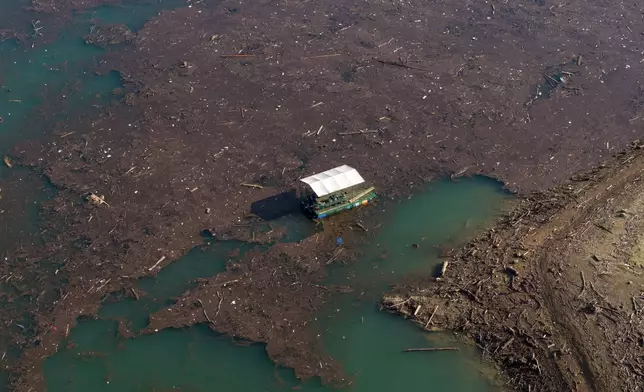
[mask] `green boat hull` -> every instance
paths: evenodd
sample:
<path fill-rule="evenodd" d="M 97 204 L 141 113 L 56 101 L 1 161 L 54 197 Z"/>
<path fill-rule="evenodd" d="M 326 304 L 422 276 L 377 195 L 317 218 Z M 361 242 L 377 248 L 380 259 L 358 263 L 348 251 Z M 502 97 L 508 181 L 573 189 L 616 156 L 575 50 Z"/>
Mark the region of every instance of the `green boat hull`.
<path fill-rule="evenodd" d="M 353 202 L 348 202 L 324 208 L 315 208 L 315 206 L 309 206 L 304 209 L 309 214 L 314 218 L 318 219 L 322 219 L 327 217 L 344 211 L 349 210 L 373 203 L 377 197 L 375 192 L 370 192 L 365 195 L 359 198 Z"/>

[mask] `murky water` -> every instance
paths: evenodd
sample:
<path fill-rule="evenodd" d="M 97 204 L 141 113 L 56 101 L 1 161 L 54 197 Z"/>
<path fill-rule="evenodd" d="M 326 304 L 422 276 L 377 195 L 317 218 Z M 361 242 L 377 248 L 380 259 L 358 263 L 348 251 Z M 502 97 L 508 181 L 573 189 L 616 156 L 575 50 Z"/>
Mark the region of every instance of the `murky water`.
<path fill-rule="evenodd" d="M 320 313 L 315 324 L 328 351 L 343 364 L 351 378 L 351 391 L 419 390 L 488 392 L 494 389 L 481 373 L 490 371 L 478 362 L 475 351 L 461 342 L 448 342 L 463 347 L 462 351 L 436 354 L 402 354 L 404 348 L 445 344 L 449 336 L 425 333 L 408 322 L 376 310 L 377 300 L 390 283 L 400 282 L 410 275 L 433 273 L 439 261 L 440 245 L 459 243 L 499 213 L 507 197 L 496 182 L 480 178 L 455 182 L 443 181 L 432 184 L 418 195 L 399 203 L 382 203 L 375 207 L 374 218 L 383 224 L 377 228 L 371 226 L 369 241 L 362 257 L 355 263 L 331 268 L 328 281 L 353 286 L 353 293 L 334 296 Z M 135 289 L 141 300 L 115 296 L 102 307 L 98 320 L 82 320 L 58 352 L 46 361 L 44 370 L 50 392 L 97 391 L 213 391 L 285 391 L 297 386 L 306 391 L 330 391 L 313 379 L 301 386 L 290 370 L 278 368 L 268 359 L 262 344 L 239 346 L 228 337 L 214 334 L 203 325 L 183 330 L 166 330 L 155 334 L 126 339 L 118 336 L 116 319 L 125 320 L 135 332 L 147 325 L 148 314 L 170 304 L 175 297 L 194 286 L 195 279 L 214 275 L 222 270 L 228 260 L 242 255 L 252 246 L 236 242 L 207 244 L 192 251 L 179 261 L 165 268 L 154 278 L 140 279 Z M 118 7 L 106 6 L 81 13 L 52 44 L 20 45 L 11 40 L 0 43 L 0 114 L 4 121 L 0 128 L 0 156 L 17 142 L 51 133 L 57 122 L 81 116 L 91 116 L 119 98 L 111 93 L 121 82 L 116 72 L 98 76 L 89 71 L 105 50 L 85 44 L 82 38 L 95 22 L 122 23 L 135 30 L 161 9 L 176 7 L 184 2 L 169 0 L 129 3 Z M 294 241 L 316 230 L 308 221 L 295 214 L 278 222 L 290 230 L 285 240 Z M 11 26 L 29 26 L 29 18 L 16 7 L 17 1 L 0 0 L 0 6 L 13 11 L 0 16 L 13 18 Z M 28 202 L 32 214 L 21 222 L 36 222 L 37 202 L 48 195 L 44 192 Z M 3 167 L 0 176 L 8 178 L 17 174 Z M 4 219 L 3 224 L 22 223 Z M 0 392 L 4 385 L 0 376 Z"/>
<path fill-rule="evenodd" d="M 334 358 L 338 359 L 355 378 L 352 390 L 361 391 L 421 390 L 482 392 L 495 390 L 487 376 L 496 372 L 487 365 L 479 362 L 475 349 L 446 334 L 427 334 L 407 320 L 379 311 L 376 305 L 381 295 L 386 292 L 390 284 L 399 283 L 412 276 L 434 275 L 440 263 L 440 246 L 456 246 L 489 224 L 509 206 L 509 197 L 495 181 L 481 177 L 454 182 L 440 181 L 429 185 L 425 191 L 399 203 L 389 204 L 380 217 L 382 226 L 374 233 L 374 238 L 364 246 L 364 253 L 358 262 L 335 267 L 330 273 L 329 282 L 353 287 L 353 294 L 338 295 L 330 300 L 328 306 L 318 320 L 318 327 L 322 332 L 325 345 Z M 406 348 L 427 347 L 432 346 L 458 346 L 462 351 L 436 355 L 412 355 L 401 351 Z"/>
<path fill-rule="evenodd" d="M 96 24 L 124 24 L 134 31 L 140 29 L 147 20 L 162 10 L 175 8 L 186 3 L 180 0 L 126 2 L 122 5 L 104 6 L 81 12 L 56 38 L 52 44 L 43 44 L 30 38 L 23 46 L 11 39 L 0 43 L 0 115 L 4 120 L 0 127 L 0 154 L 5 152 L 17 141 L 40 136 L 52 132 L 57 122 L 77 117 L 98 114 L 103 107 L 121 97 L 113 95 L 113 90 L 121 86 L 120 76 L 115 72 L 98 75 L 91 71 L 95 63 L 106 50 L 85 43 L 84 38 Z M 32 34 L 30 26 L 33 16 L 24 12 L 20 15 L 16 0 L 0 0 L 0 9 L 13 10 L 12 26 L 22 26 L 27 33 Z M 44 24 L 42 34 L 52 34 Z M 8 15 L 0 15 L 0 27 L 4 18 Z"/>
<path fill-rule="evenodd" d="M 428 334 L 403 319 L 378 311 L 375 303 L 389 283 L 399 282 L 408 275 L 431 274 L 439 261 L 437 245 L 462 241 L 501 212 L 507 197 L 495 182 L 480 177 L 457 182 L 443 181 L 430 185 L 426 191 L 399 204 L 390 204 L 386 211 L 375 216 L 383 222 L 381 228 L 374 230 L 375 239 L 366 244 L 364 254 L 357 262 L 334 268 L 329 277 L 329 282 L 341 282 L 355 288 L 351 294 L 336 294 L 319 314 L 315 325 L 327 350 L 344 365 L 351 378 L 351 391 L 424 390 L 488 392 L 495 390 L 485 374 L 493 373 L 487 365 L 480 363 L 473 348 L 445 334 Z M 149 313 L 169 304 L 172 299 L 190 286 L 194 278 L 217 274 L 231 254 L 236 257 L 250 246 L 236 242 L 211 244 L 194 250 L 177 262 L 162 270 L 157 278 L 143 278 L 137 287 L 148 295 L 138 301 L 130 300 L 106 304 L 100 312 L 101 320 L 82 321 L 69 337 L 70 347 L 61 350 L 46 361 L 45 374 L 50 391 L 140 391 L 163 390 L 200 391 L 222 390 L 231 391 L 261 390 L 266 391 L 285 391 L 297 386 L 305 391 L 332 391 L 312 379 L 301 386 L 288 369 L 276 369 L 268 359 L 262 345 L 238 346 L 228 337 L 215 335 L 203 326 L 179 330 L 164 330 L 155 334 L 126 339 L 119 338 L 114 317 L 128 319 L 136 330 L 144 327 Z M 447 344 L 460 346 L 462 351 L 441 353 L 401 353 L 406 348 Z"/>

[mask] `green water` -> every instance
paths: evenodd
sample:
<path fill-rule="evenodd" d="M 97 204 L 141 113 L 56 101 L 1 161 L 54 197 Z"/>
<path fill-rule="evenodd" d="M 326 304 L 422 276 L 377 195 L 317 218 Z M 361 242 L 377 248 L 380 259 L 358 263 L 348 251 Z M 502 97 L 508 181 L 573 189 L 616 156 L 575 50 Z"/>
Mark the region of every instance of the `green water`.
<path fill-rule="evenodd" d="M 399 282 L 412 275 L 431 274 L 439 261 L 436 244 L 458 244 L 504 210 L 508 196 L 501 191 L 498 183 L 482 178 L 476 178 L 457 182 L 443 181 L 430 185 L 427 190 L 401 203 L 388 203 L 384 212 L 374 207 L 371 225 L 382 222 L 380 228 L 371 230 L 373 237 L 363 246 L 365 251 L 357 262 L 331 268 L 328 283 L 341 283 L 355 288 L 352 293 L 332 295 L 326 308 L 320 311 L 314 324 L 327 351 L 344 366 L 351 383 L 349 390 L 359 392 L 366 391 L 419 390 L 490 392 L 496 390 L 485 375 L 494 372 L 479 360 L 472 347 L 445 334 L 428 334 L 403 319 L 378 311 L 376 301 L 390 283 Z M 119 338 L 112 316 L 136 320 L 139 328 L 144 327 L 149 313 L 159 307 L 148 307 L 144 296 L 137 306 L 135 300 L 104 305 L 99 320 L 81 321 L 68 337 L 73 347 L 62 349 L 46 361 L 45 374 L 49 391 L 136 391 L 169 390 L 194 391 L 287 391 L 296 386 L 304 391 L 332 391 L 314 379 L 300 384 L 290 370 L 277 368 L 268 360 L 263 345 L 238 346 L 229 337 L 216 335 L 203 326 L 177 330 L 167 330 L 128 339 Z M 162 270 L 154 283 L 147 277 L 138 286 L 154 297 L 157 305 L 169 301 L 186 287 L 186 280 L 218 272 L 239 243 L 215 243 L 194 251 Z M 439 353 L 401 353 L 404 348 L 447 345 L 462 346 L 462 351 Z"/>
<path fill-rule="evenodd" d="M 107 105 L 120 99 L 112 93 L 115 88 L 122 87 L 118 73 L 95 74 L 92 70 L 106 50 L 85 43 L 84 38 L 96 24 L 125 24 L 135 32 L 151 17 L 165 9 L 172 9 L 185 4 L 182 0 L 127 1 L 120 5 L 103 6 L 81 12 L 60 32 L 48 32 L 46 24 L 42 31 L 49 39 L 51 34 L 56 34 L 55 41 L 46 45 L 30 38 L 23 46 L 14 40 L 0 42 L 0 115 L 5 120 L 0 126 L 0 154 L 6 153 L 16 142 L 49 134 L 53 131 L 57 123 L 80 117 L 90 117 L 99 113 Z M 14 10 L 9 14 L 0 16 L 0 26 L 4 16 L 15 15 L 12 25 L 20 25 L 31 35 L 32 14 L 20 11 L 15 0 L 0 0 L 0 9 Z"/>
<path fill-rule="evenodd" d="M 185 0 L 141 0 L 133 1 L 123 1 L 121 4 L 100 6 L 92 9 L 82 11 L 78 14 L 82 19 L 99 24 L 112 24 L 116 25 L 123 24 L 131 30 L 135 32 L 141 29 L 148 19 L 163 10 L 167 10 L 187 5 Z M 209 1 L 211 6 L 219 1 Z"/>
<path fill-rule="evenodd" d="M 249 250 L 258 247 L 235 241 L 226 241 L 228 242 L 209 243 L 193 249 L 178 262 L 173 263 L 162 269 L 156 276 L 139 279 L 136 285 L 135 290 L 140 297 L 139 301 L 131 297 L 122 300 L 117 297 L 103 305 L 99 313 L 99 317 L 106 318 L 120 319 L 128 322 L 132 331 L 136 332 L 148 325 L 148 315 L 172 304 L 173 299 L 196 286 L 196 279 L 213 276 L 224 270 L 227 262 L 237 260 Z"/>
<path fill-rule="evenodd" d="M 340 266 L 332 269 L 329 281 L 335 284 L 348 284 L 365 286 L 376 293 L 384 292 L 388 285 L 411 273 L 422 274 L 433 274 L 439 263 L 440 247 L 449 248 L 461 243 L 474 233 L 489 224 L 491 217 L 497 216 L 508 207 L 502 202 L 510 196 L 501 190 L 501 183 L 485 177 L 476 177 L 472 179 L 463 179 L 456 181 L 439 181 L 428 185 L 424 191 L 408 199 L 394 203 L 385 203 L 384 207 L 376 206 L 375 221 L 368 225 L 378 229 L 369 232 L 371 239 L 364 249 L 363 262 Z"/>
<path fill-rule="evenodd" d="M 379 311 L 376 304 L 390 284 L 403 282 L 408 277 L 435 275 L 441 263 L 439 246 L 454 246 L 462 243 L 468 238 L 488 225 L 508 208 L 509 194 L 502 192 L 499 182 L 482 177 L 457 181 L 441 181 L 428 185 L 426 190 L 404 201 L 387 205 L 373 225 L 382 225 L 368 242 L 358 262 L 337 266 L 330 271 L 328 283 L 349 286 L 354 290 L 352 294 L 339 294 L 332 298 L 316 322 L 330 354 L 344 364 L 349 374 L 355 374 L 354 391 L 391 391 L 395 390 L 416 391 L 431 389 L 437 391 L 467 391 L 486 392 L 495 390 L 483 375 L 495 372 L 476 360 L 477 354 L 473 348 L 445 334 L 428 334 L 404 319 Z M 401 349 L 433 346 L 460 346 L 462 351 L 427 356 L 422 353 L 402 353 Z"/>
<path fill-rule="evenodd" d="M 98 109 L 113 100 L 112 90 L 121 86 L 120 79 L 117 73 L 111 72 L 104 75 L 96 75 L 88 71 L 96 57 L 102 53 L 101 49 L 85 44 L 80 35 L 81 26 L 73 26 L 72 30 L 64 32 L 53 44 L 26 48 L 10 40 L 0 44 L 0 74 L 2 78 L 2 87 L 0 91 L 0 115 L 5 120 L 0 126 L 0 153 L 5 153 L 15 143 L 22 140 L 47 135 L 53 131 L 57 123 L 62 122 L 69 118 L 100 113 Z"/>

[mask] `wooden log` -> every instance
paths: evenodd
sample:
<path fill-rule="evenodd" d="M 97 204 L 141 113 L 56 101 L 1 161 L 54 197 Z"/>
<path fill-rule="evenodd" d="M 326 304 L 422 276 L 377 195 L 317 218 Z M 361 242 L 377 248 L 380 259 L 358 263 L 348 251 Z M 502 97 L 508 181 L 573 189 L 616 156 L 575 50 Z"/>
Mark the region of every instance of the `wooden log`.
<path fill-rule="evenodd" d="M 435 314 L 439 306 L 437 305 L 436 305 L 430 317 L 425 326 L 425 329 L 427 329 L 429 325 L 430 325 Z"/>
<path fill-rule="evenodd" d="M 448 261 L 444 261 L 441 268 L 440 277 L 444 277 L 445 274 L 447 270 L 449 263 Z"/>
<path fill-rule="evenodd" d="M 460 349 L 456 347 L 437 347 L 435 348 L 414 348 L 404 349 L 403 352 L 425 352 L 444 351 L 457 351 Z"/>

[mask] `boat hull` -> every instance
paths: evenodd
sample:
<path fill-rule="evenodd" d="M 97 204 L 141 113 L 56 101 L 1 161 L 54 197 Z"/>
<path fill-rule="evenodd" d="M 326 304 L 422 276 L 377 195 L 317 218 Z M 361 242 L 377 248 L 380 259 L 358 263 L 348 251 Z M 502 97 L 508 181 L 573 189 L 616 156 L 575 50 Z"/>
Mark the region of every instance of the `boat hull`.
<path fill-rule="evenodd" d="M 303 204 L 303 208 L 306 214 L 315 219 L 323 219 L 341 212 L 361 207 L 373 203 L 377 198 L 375 192 L 369 192 L 369 193 L 352 202 L 348 202 L 324 208 L 317 208 L 313 205 L 307 205 Z"/>

